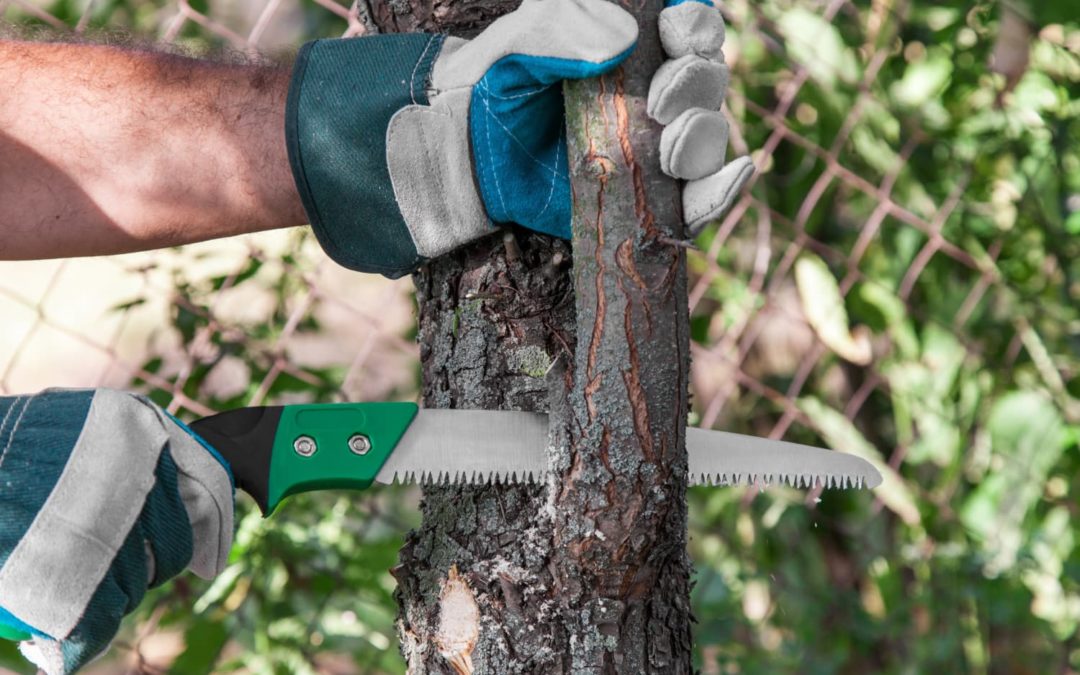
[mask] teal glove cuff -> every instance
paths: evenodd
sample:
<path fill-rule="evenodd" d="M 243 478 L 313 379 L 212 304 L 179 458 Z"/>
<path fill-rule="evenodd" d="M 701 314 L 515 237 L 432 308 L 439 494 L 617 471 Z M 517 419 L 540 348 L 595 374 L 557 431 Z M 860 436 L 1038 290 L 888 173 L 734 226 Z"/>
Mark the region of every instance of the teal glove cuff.
<path fill-rule="evenodd" d="M 395 279 L 414 270 L 426 260 L 419 254 L 399 209 L 387 165 L 386 138 L 389 121 L 403 106 L 428 103 L 426 89 L 432 65 L 442 49 L 443 35 L 403 34 L 314 41 L 303 46 L 296 60 L 286 108 L 286 141 L 293 174 L 314 232 L 327 254 L 341 265 L 354 270 L 382 273 Z"/>

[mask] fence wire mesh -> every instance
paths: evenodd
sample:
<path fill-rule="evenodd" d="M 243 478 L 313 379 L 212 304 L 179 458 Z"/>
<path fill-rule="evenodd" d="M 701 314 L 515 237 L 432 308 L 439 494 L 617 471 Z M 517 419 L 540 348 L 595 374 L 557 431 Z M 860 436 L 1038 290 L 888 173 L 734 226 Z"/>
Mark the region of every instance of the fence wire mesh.
<path fill-rule="evenodd" d="M 1073 241 L 1035 235 L 1050 208 L 1078 209 L 1065 185 L 1058 205 L 1046 204 L 1035 188 L 1046 169 L 1037 153 L 1059 143 L 1066 127 L 1039 119 L 1047 110 L 1020 98 L 1037 96 L 985 67 L 996 24 L 990 9 L 928 9 L 889 0 L 756 3 L 732 0 L 723 9 L 729 28 L 731 155 L 751 154 L 759 172 L 730 213 L 704 233 L 690 253 L 694 424 L 818 443 L 880 459 L 888 478 L 876 501 L 909 527 L 920 523 L 923 489 L 900 476 L 930 466 L 980 477 L 992 463 L 985 423 L 995 397 L 1019 383 L 1040 391 L 1060 418 L 1076 423 L 1077 317 L 1043 300 L 1078 299 Z M 99 259 L 0 264 L 0 392 L 13 395 L 51 386 L 135 386 L 178 415 L 201 416 L 226 407 L 298 400 L 384 400 L 416 397 L 418 374 L 410 283 L 357 275 L 333 266 L 304 232 L 256 235 L 167 251 Z M 330 0 L 158 0 L 134 5 L 112 0 L 0 0 L 0 18 L 78 33 L 119 29 L 198 51 L 224 46 L 253 53 L 285 51 L 312 37 L 364 35 L 368 21 L 364 4 L 342 5 Z M 940 96 L 971 72 L 971 110 L 985 110 L 987 129 L 966 137 Z M 1076 34 L 1045 31 L 1037 36 L 1044 61 L 1078 52 Z M 950 76 L 935 43 L 935 23 L 950 26 L 956 47 Z M 356 504 L 375 524 L 385 512 L 408 523 L 401 509 L 373 499 Z M 719 639 L 704 646 L 704 671 L 720 673 L 726 648 Z M 125 646 L 137 656 L 155 617 L 146 617 Z M 387 617 L 366 638 L 377 646 L 395 639 Z M 694 594 L 704 599 L 723 572 L 706 570 Z M 958 489 L 956 476 L 927 490 Z M 395 668 L 373 658 L 370 669 Z M 1005 99 L 985 98 L 984 88 Z"/>

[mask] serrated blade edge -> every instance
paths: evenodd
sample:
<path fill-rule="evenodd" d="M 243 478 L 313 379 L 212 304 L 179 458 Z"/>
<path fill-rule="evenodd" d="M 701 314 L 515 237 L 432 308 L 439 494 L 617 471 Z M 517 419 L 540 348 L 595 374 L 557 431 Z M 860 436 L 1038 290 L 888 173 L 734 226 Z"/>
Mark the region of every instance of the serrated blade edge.
<path fill-rule="evenodd" d="M 376 479 L 380 482 L 391 484 L 452 485 L 508 485 L 535 484 L 544 482 L 547 478 L 547 472 L 537 474 L 512 472 L 508 474 L 496 472 L 403 472 L 395 471 L 392 476 Z"/>
<path fill-rule="evenodd" d="M 824 487 L 829 488 L 875 488 L 882 482 L 881 474 L 867 461 L 854 455 L 798 444 L 726 432 L 689 428 L 687 432 L 687 446 L 689 457 L 689 485 L 710 485 L 717 486 L 782 484 L 800 488 Z"/>
<path fill-rule="evenodd" d="M 515 411 L 440 409 L 422 409 L 375 478 L 379 483 L 468 483 L 473 484 L 538 482 L 545 479 L 548 469 L 548 417 L 544 414 Z"/>
<path fill-rule="evenodd" d="M 545 481 L 548 473 L 548 419 L 546 414 L 515 411 L 424 409 L 418 415 L 375 478 L 378 483 L 467 484 L 516 484 Z M 694 485 L 761 485 L 784 484 L 800 488 L 874 488 L 881 483 L 881 475 L 870 463 L 857 456 L 815 447 L 727 432 L 689 428 L 687 432 L 687 447 L 689 455 L 689 484 Z"/>

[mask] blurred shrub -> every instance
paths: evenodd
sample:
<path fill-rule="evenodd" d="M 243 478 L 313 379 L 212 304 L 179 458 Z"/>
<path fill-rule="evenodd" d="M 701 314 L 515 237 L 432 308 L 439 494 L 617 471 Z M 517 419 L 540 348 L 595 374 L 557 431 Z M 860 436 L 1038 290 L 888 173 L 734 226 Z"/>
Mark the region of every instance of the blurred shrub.
<path fill-rule="evenodd" d="M 695 336 L 706 355 L 724 348 L 721 337 L 748 324 L 761 330 L 741 362 L 742 375 L 758 382 L 725 401 L 720 421 L 726 427 L 768 434 L 794 401 L 798 415 L 787 436 L 878 459 L 887 478 L 878 495 L 828 494 L 808 506 L 803 493 L 773 489 L 756 498 L 739 491 L 693 490 L 693 553 L 701 572 L 695 592 L 703 672 L 893 673 L 950 672 L 1072 672 L 1080 668 L 1080 586 L 1076 535 L 1078 376 L 1080 237 L 1080 25 L 1074 12 L 1008 28 L 996 3 L 727 2 L 736 54 L 729 103 L 750 150 L 777 142 L 754 189 L 754 203 L 714 256 L 697 261 L 700 272 L 714 275 L 695 313 Z M 694 367 L 715 370 L 698 410 L 707 415 L 725 378 L 736 377 L 730 349 L 714 360 L 698 357 Z M 788 365 L 768 358 L 769 343 L 804 348 Z M 801 321 L 811 326 L 818 348 L 789 339 Z M 799 318 L 794 324 L 768 318 L 777 306 Z M 755 279 L 762 250 L 769 259 L 763 282 Z M 807 77 L 791 101 L 784 98 Z"/>

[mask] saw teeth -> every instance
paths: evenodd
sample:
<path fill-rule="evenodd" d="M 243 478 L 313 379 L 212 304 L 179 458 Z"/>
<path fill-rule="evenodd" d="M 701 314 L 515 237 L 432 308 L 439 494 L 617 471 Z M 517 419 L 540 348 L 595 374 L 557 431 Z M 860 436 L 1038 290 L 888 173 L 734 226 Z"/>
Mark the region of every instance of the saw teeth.
<path fill-rule="evenodd" d="M 826 489 L 866 489 L 866 479 L 862 476 L 804 473 L 792 474 L 753 474 L 721 472 L 690 474 L 690 485 L 702 485 L 722 487 L 745 486 L 762 489 L 776 485 L 784 485 L 797 489 L 812 489 L 820 487 Z M 517 485 L 529 483 L 541 483 L 547 480 L 549 472 L 513 471 L 507 473 L 474 471 L 402 471 L 394 474 L 392 483 L 405 485 L 409 484 L 434 485 Z"/>
<path fill-rule="evenodd" d="M 744 486 L 764 488 L 774 485 L 784 485 L 798 489 L 811 489 L 819 487 L 827 489 L 865 489 L 865 479 L 860 476 L 824 474 L 757 474 L 723 473 L 707 473 L 691 475 L 690 485 L 727 486 Z"/>
<path fill-rule="evenodd" d="M 426 486 L 471 485 L 479 486 L 486 485 L 516 485 L 543 482 L 547 477 L 547 472 L 521 472 L 513 471 L 508 473 L 475 471 L 400 471 L 393 474 L 392 483 L 401 485 L 418 484 Z"/>

